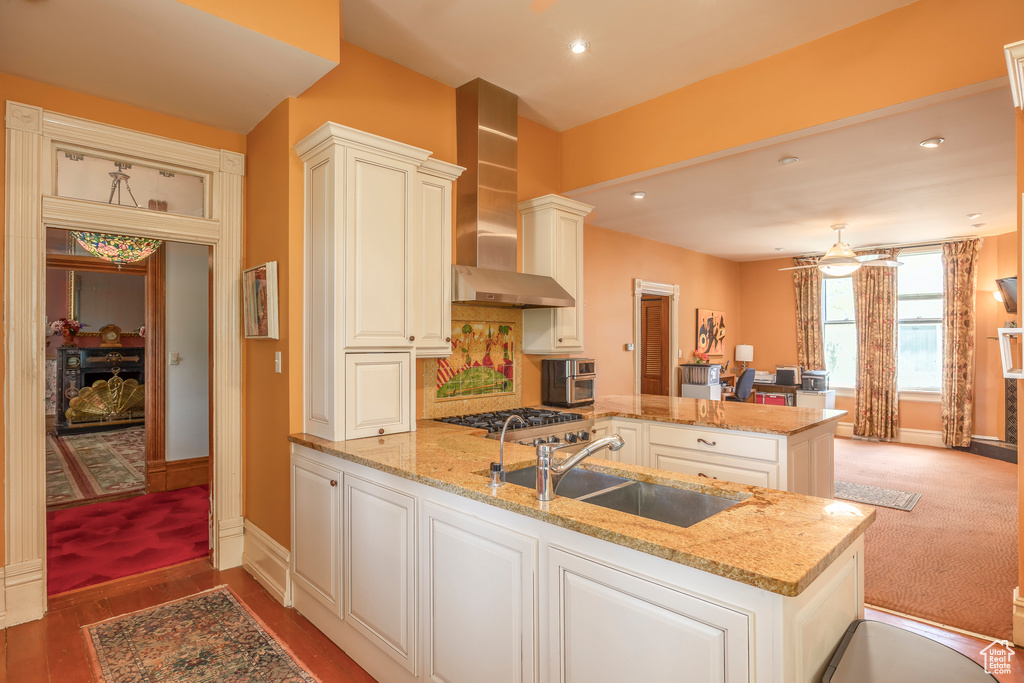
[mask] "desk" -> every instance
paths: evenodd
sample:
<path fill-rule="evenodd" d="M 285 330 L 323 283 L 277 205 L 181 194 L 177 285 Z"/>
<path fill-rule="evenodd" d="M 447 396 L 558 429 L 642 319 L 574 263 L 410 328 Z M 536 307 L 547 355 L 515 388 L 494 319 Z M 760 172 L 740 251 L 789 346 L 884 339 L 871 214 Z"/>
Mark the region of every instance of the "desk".
<path fill-rule="evenodd" d="M 753 386 L 753 390 L 752 394 L 756 403 L 756 394 L 759 392 L 763 393 L 786 394 L 786 405 L 791 406 L 795 405 L 796 391 L 801 387 L 798 385 L 781 385 L 770 383 L 761 383 L 755 382 Z"/>

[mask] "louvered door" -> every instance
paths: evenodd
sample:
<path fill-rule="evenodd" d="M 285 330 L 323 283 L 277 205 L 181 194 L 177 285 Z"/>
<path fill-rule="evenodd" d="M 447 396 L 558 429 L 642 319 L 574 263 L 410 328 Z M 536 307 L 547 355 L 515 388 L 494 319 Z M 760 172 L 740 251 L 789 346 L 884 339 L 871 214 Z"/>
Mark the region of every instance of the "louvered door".
<path fill-rule="evenodd" d="M 642 394 L 667 395 L 669 387 L 667 379 L 670 362 L 669 353 L 669 320 L 668 297 L 652 297 L 641 301 L 641 390 Z"/>

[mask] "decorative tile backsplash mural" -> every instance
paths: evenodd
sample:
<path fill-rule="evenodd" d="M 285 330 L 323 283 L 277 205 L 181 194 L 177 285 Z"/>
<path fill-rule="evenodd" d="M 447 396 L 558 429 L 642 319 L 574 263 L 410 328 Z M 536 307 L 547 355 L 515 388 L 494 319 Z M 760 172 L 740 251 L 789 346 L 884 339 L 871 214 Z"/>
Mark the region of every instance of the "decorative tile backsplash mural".
<path fill-rule="evenodd" d="M 478 322 L 459 322 L 453 322 L 452 335 L 453 355 L 438 361 L 435 398 L 439 400 L 446 400 L 514 393 L 515 379 L 515 347 L 513 329 L 516 323 Z"/>
<path fill-rule="evenodd" d="M 423 366 L 423 392 L 424 418 L 432 418 L 521 407 L 522 329 L 522 310 L 484 306 L 452 305 L 452 354 L 446 358 L 425 360 Z"/>

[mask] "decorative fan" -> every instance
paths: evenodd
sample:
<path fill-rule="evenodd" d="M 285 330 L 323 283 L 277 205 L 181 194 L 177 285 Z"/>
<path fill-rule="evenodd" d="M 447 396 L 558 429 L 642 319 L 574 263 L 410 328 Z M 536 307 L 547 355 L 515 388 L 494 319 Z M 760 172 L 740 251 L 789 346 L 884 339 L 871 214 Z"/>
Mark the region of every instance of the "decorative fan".
<path fill-rule="evenodd" d="M 850 275 L 862 266 L 897 267 L 903 263 L 888 258 L 884 255 L 868 255 L 858 256 L 849 245 L 842 241 L 842 231 L 850 226 L 846 224 L 835 224 L 830 227 L 837 232 L 837 240 L 816 263 L 779 269 L 781 271 L 818 267 L 824 274 L 835 277 L 842 277 Z"/>

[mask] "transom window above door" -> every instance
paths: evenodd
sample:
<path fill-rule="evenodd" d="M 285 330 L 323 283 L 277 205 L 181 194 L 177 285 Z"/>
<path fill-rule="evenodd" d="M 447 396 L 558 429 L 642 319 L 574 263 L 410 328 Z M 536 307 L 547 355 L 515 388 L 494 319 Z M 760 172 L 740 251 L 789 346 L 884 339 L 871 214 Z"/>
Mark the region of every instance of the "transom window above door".
<path fill-rule="evenodd" d="M 70 149 L 56 148 L 56 196 L 197 217 L 208 217 L 207 176 L 174 168 L 161 168 L 140 164 L 128 159 L 113 159 Z"/>

